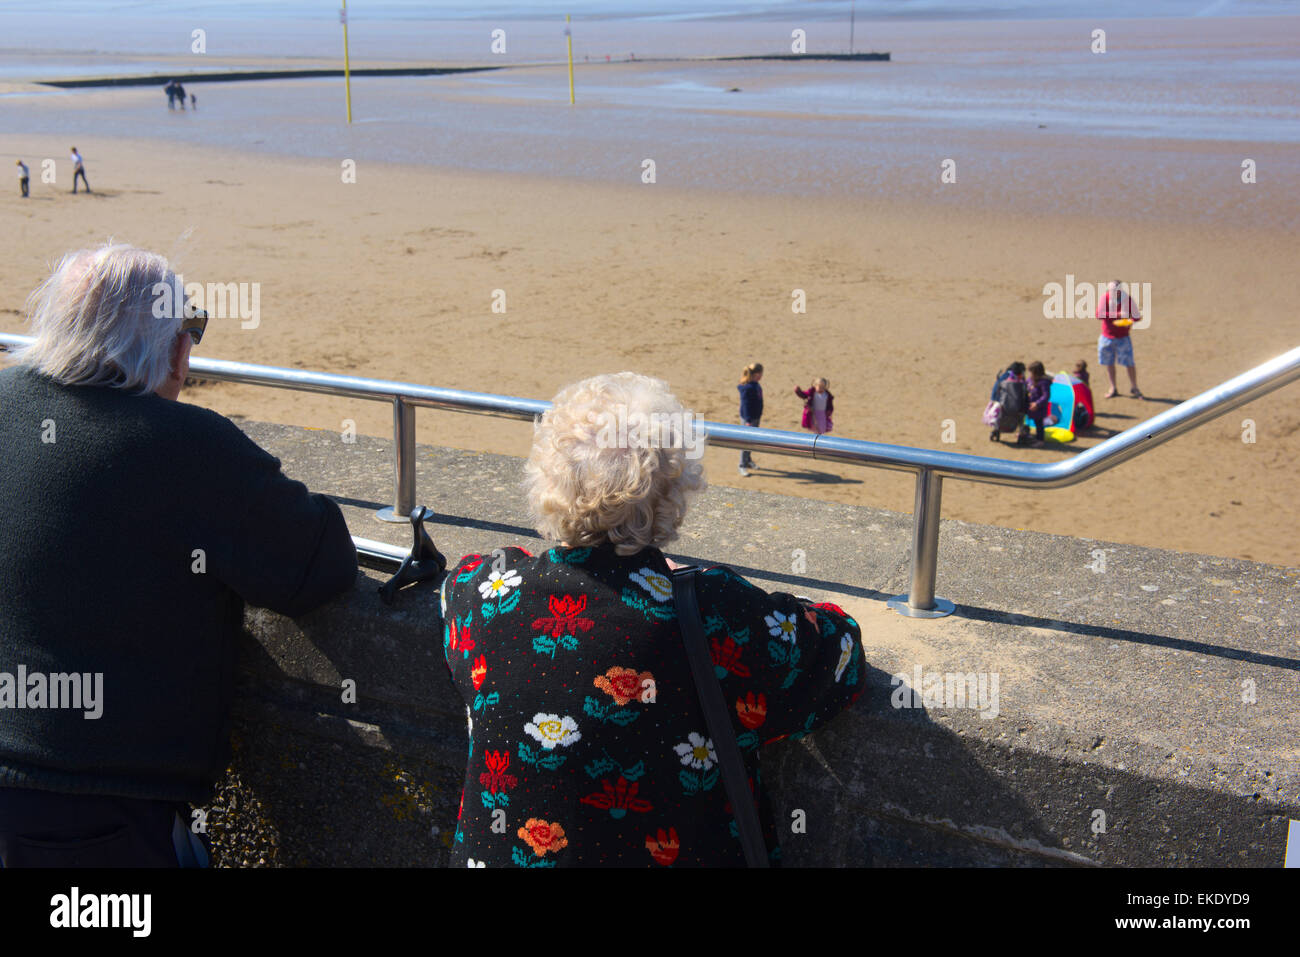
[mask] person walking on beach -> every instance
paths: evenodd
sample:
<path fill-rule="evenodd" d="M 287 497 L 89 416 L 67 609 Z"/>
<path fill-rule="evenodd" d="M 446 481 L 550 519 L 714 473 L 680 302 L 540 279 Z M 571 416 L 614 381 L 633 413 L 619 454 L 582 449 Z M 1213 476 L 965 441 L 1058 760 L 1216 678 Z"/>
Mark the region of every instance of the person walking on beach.
<path fill-rule="evenodd" d="M 75 145 L 71 149 L 71 159 L 74 165 L 74 176 L 72 192 L 75 196 L 77 192 L 77 179 L 80 178 L 84 185 L 87 193 L 91 192 L 85 173 L 83 160 Z"/>
<path fill-rule="evenodd" d="M 744 425 L 757 428 L 760 424 L 763 410 L 763 397 L 760 382 L 763 372 L 762 363 L 752 363 L 744 368 L 738 388 L 740 395 L 740 419 Z M 750 452 L 747 448 L 740 453 L 739 473 L 747 478 L 750 470 L 756 467 Z"/>
<path fill-rule="evenodd" d="M 171 79 L 164 89 L 168 99 L 168 106 L 169 110 L 175 110 L 176 88 L 176 81 Z"/>
<path fill-rule="evenodd" d="M 829 433 L 832 429 L 833 397 L 828 388 L 828 380 L 822 377 L 815 378 L 809 391 L 805 391 L 796 386 L 794 390 L 795 394 L 804 401 L 804 409 L 801 424 L 803 428 L 812 430 L 819 435 Z"/>
<path fill-rule="evenodd" d="M 197 110 L 197 104 L 196 95 L 190 93 L 190 98 L 191 110 Z"/>
<path fill-rule="evenodd" d="M 1115 363 L 1126 367 L 1131 386 L 1131 395 L 1139 399 L 1145 398 L 1138 387 L 1130 331 L 1134 320 L 1140 320 L 1141 316 L 1122 287 L 1121 281 L 1117 279 L 1110 283 L 1108 291 L 1102 295 L 1097 305 L 1096 316 L 1103 323 L 1098 345 L 1098 362 L 1106 368 L 1110 388 L 1103 398 L 1111 398 L 1117 395 Z"/>
<path fill-rule="evenodd" d="M 181 110 L 185 110 L 186 94 L 183 85 L 176 81 L 176 92 L 180 107 Z"/>
<path fill-rule="evenodd" d="M 20 159 L 16 160 L 20 189 L 20 193 L 23 198 L 29 198 L 29 167 Z"/>

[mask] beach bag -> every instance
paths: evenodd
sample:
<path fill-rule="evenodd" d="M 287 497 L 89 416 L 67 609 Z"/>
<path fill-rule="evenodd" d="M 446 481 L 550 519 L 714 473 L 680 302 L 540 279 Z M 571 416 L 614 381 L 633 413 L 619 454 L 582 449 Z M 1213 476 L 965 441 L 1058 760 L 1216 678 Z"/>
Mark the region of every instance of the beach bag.
<path fill-rule="evenodd" d="M 1001 415 L 1001 405 L 996 401 L 990 401 L 986 407 L 982 419 L 984 425 L 994 427 L 998 425 Z"/>

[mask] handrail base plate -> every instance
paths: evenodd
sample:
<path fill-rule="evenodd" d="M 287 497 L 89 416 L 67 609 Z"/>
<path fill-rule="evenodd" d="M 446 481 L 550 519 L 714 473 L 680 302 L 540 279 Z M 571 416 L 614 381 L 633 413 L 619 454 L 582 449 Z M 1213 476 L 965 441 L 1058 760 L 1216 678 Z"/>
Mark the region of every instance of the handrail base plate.
<path fill-rule="evenodd" d="M 910 595 L 905 594 L 895 596 L 887 601 L 887 607 L 898 613 L 910 618 L 931 619 L 948 616 L 955 611 L 955 603 L 939 597 L 934 597 L 934 607 L 930 609 L 920 609 L 911 607 L 908 603 Z"/>

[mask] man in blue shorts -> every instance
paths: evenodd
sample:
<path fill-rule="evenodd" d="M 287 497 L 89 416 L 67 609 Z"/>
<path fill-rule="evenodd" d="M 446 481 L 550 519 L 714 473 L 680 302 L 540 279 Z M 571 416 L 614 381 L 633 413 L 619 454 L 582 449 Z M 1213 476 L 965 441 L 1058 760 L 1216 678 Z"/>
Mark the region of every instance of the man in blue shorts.
<path fill-rule="evenodd" d="M 1144 398 L 1138 387 L 1130 333 L 1130 329 L 1134 321 L 1140 321 L 1141 316 L 1123 289 L 1120 280 L 1113 280 L 1098 302 L 1096 315 L 1103 325 L 1098 343 L 1098 363 L 1105 367 L 1109 383 L 1109 390 L 1104 397 L 1111 398 L 1117 395 L 1115 363 L 1126 367 L 1131 385 L 1131 395 L 1140 399 Z"/>

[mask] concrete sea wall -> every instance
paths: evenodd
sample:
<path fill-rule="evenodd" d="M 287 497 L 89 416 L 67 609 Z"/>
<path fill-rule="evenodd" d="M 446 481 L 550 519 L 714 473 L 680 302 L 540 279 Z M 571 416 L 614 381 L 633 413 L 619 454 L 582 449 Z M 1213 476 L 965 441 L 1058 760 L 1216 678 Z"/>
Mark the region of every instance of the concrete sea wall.
<path fill-rule="evenodd" d="M 957 614 L 932 621 L 906 619 L 885 609 L 885 599 L 908 588 L 910 515 L 716 487 L 697 501 L 671 554 L 679 559 L 726 563 L 761 587 L 836 601 L 861 622 L 872 684 L 857 706 L 802 742 L 781 742 L 763 753 L 764 776 L 790 832 L 781 840 L 786 866 L 1281 866 L 1289 819 L 1300 819 L 1300 569 L 946 521 L 941 529 L 938 594 L 957 602 Z M 389 573 L 364 569 L 350 594 L 296 622 L 256 608 L 247 610 L 232 766 L 207 812 L 218 866 L 441 866 L 447 863 L 463 779 L 466 744 L 464 709 L 445 672 L 435 588 L 414 585 L 387 607 L 375 591 Z M 437 513 L 428 529 L 449 559 L 507 544 L 539 545 L 517 493 L 522 461 L 421 445 L 417 453 L 420 499 Z M 250 436 L 281 458 L 287 473 L 340 501 L 354 535 L 409 545 L 410 529 L 374 520 L 391 491 L 391 444 L 361 437 L 345 448 L 336 433 L 242 422 Z M 972 676 L 976 708 L 950 698 L 957 675 Z M 355 682 L 355 702 L 345 700 L 345 681 Z"/>

